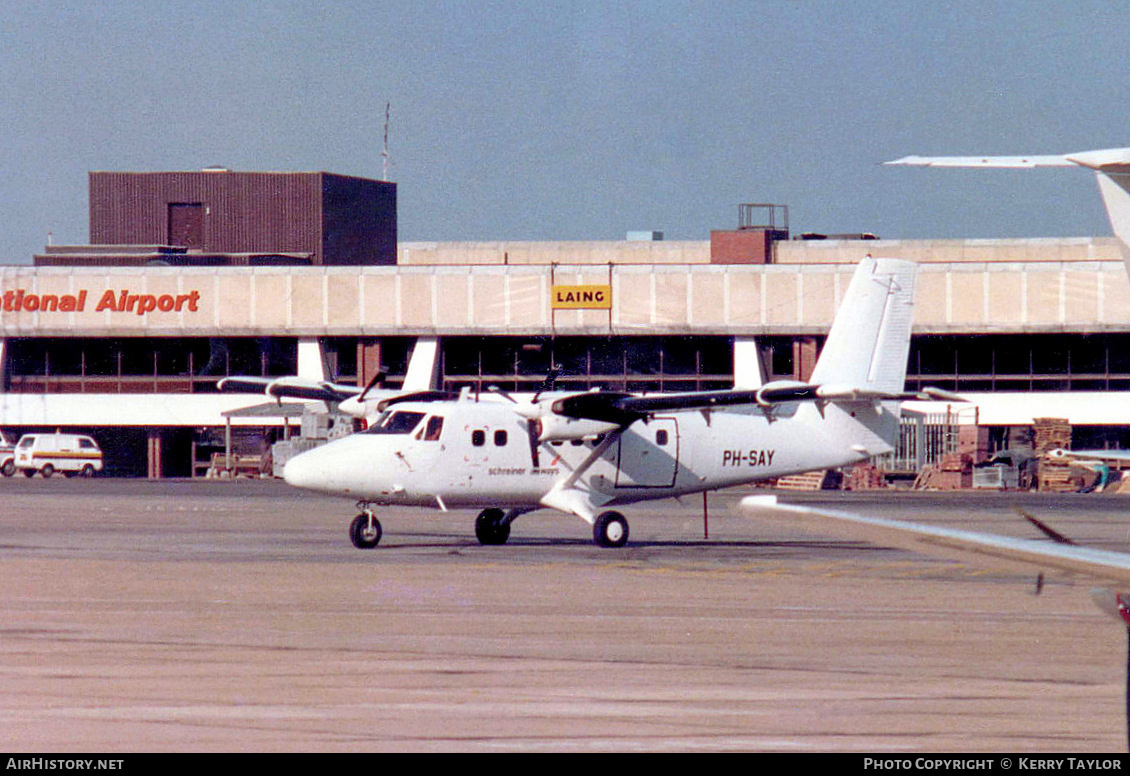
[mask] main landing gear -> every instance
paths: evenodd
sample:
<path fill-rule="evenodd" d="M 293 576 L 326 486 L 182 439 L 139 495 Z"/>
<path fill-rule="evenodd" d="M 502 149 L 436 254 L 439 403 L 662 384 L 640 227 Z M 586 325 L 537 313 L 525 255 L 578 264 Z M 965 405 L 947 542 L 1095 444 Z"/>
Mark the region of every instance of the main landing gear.
<path fill-rule="evenodd" d="M 476 518 L 474 528 L 476 537 L 481 545 L 502 545 L 507 542 L 510 534 L 510 521 L 502 509 L 497 508 L 483 509 Z"/>
<path fill-rule="evenodd" d="M 364 502 L 359 502 L 358 506 L 363 511 L 355 517 L 350 526 L 350 538 L 355 547 L 359 549 L 371 549 L 377 546 L 382 536 L 382 529 L 379 520 L 375 517 L 371 508 Z"/>
<path fill-rule="evenodd" d="M 607 511 L 599 515 L 594 522 L 593 527 L 594 542 L 601 547 L 618 548 L 625 545 L 629 536 L 629 528 L 626 518 L 620 513 L 613 511 Z"/>
<path fill-rule="evenodd" d="M 501 545 L 506 543 L 510 534 L 510 525 L 520 512 L 516 510 L 506 512 L 498 508 L 489 508 L 480 512 L 475 521 L 475 534 L 481 545 Z M 629 528 L 626 518 L 620 512 L 608 511 L 599 515 L 594 522 L 593 529 L 594 542 L 600 547 L 615 548 L 624 546 L 628 540 Z"/>

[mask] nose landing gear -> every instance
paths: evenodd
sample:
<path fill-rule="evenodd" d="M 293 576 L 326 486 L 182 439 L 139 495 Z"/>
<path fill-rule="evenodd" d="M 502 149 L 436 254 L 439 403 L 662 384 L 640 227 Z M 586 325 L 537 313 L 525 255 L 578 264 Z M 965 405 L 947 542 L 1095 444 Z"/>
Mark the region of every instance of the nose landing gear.
<path fill-rule="evenodd" d="M 350 526 L 350 538 L 355 547 L 359 549 L 371 549 L 377 546 L 382 536 L 382 530 L 380 522 L 374 515 L 370 506 L 364 502 L 359 502 L 358 506 L 363 511 L 355 517 Z"/>

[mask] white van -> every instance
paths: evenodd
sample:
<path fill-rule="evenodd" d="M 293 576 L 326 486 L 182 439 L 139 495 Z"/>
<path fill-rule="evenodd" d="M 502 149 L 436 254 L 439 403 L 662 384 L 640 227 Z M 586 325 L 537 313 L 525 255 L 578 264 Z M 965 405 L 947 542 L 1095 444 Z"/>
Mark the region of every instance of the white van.
<path fill-rule="evenodd" d="M 16 471 L 15 462 L 15 445 L 5 433 L 0 429 L 0 474 L 6 477 L 12 477 Z"/>
<path fill-rule="evenodd" d="M 96 442 L 89 436 L 60 433 L 23 434 L 15 448 L 15 466 L 29 478 L 39 471 L 46 479 L 58 470 L 68 477 L 78 474 L 88 478 L 103 469 L 103 454 Z"/>

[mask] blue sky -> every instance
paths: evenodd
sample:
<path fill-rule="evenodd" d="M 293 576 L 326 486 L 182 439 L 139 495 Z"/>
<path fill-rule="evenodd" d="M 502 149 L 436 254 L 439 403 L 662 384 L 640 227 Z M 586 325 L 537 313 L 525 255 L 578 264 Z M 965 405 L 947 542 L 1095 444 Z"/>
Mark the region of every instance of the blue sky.
<path fill-rule="evenodd" d="M 885 168 L 878 163 L 909 154 L 1056 153 L 1130 145 L 1124 114 L 1130 92 L 1128 2 L 813 0 L 570 2 L 509 0 L 341 2 L 25 2 L 0 1 L 0 263 L 27 263 L 52 232 L 56 243 L 86 243 L 88 170 L 182 170 L 217 164 L 240 170 L 318 170 L 379 178 L 385 104 L 392 103 L 390 178 L 398 183 L 401 240 L 531 240 L 620 239 L 631 230 L 663 230 L 668 239 L 708 239 L 710 229 L 735 227 L 739 202 L 787 203 L 794 231 L 871 232 L 892 238 L 1083 236 L 1110 233 L 1093 178 L 1084 170 L 972 171 Z"/>

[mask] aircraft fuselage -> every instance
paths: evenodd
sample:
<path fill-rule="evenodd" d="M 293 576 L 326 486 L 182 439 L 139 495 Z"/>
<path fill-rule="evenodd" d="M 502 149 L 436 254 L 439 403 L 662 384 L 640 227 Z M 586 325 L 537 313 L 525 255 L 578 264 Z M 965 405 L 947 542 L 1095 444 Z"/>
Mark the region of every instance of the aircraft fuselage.
<path fill-rule="evenodd" d="M 669 413 L 636 422 L 605 444 L 598 457 L 586 464 L 605 438 L 539 442 L 533 454 L 527 422 L 502 403 L 466 401 L 400 404 L 390 416 L 396 428 L 373 428 L 300 455 L 288 462 L 284 477 L 293 485 L 383 505 L 411 505 L 447 508 L 474 507 L 538 508 L 554 486 L 581 472 L 569 486 L 587 493 L 593 505 L 622 504 L 704 491 L 811 470 L 847 465 L 888 449 L 879 436 L 878 424 L 898 421 L 871 406 L 860 407 L 860 412 L 874 415 L 876 438 L 866 451 L 860 447 L 858 428 L 839 445 L 837 427 L 859 420 L 839 406 L 794 405 L 769 412 L 757 407 Z"/>

